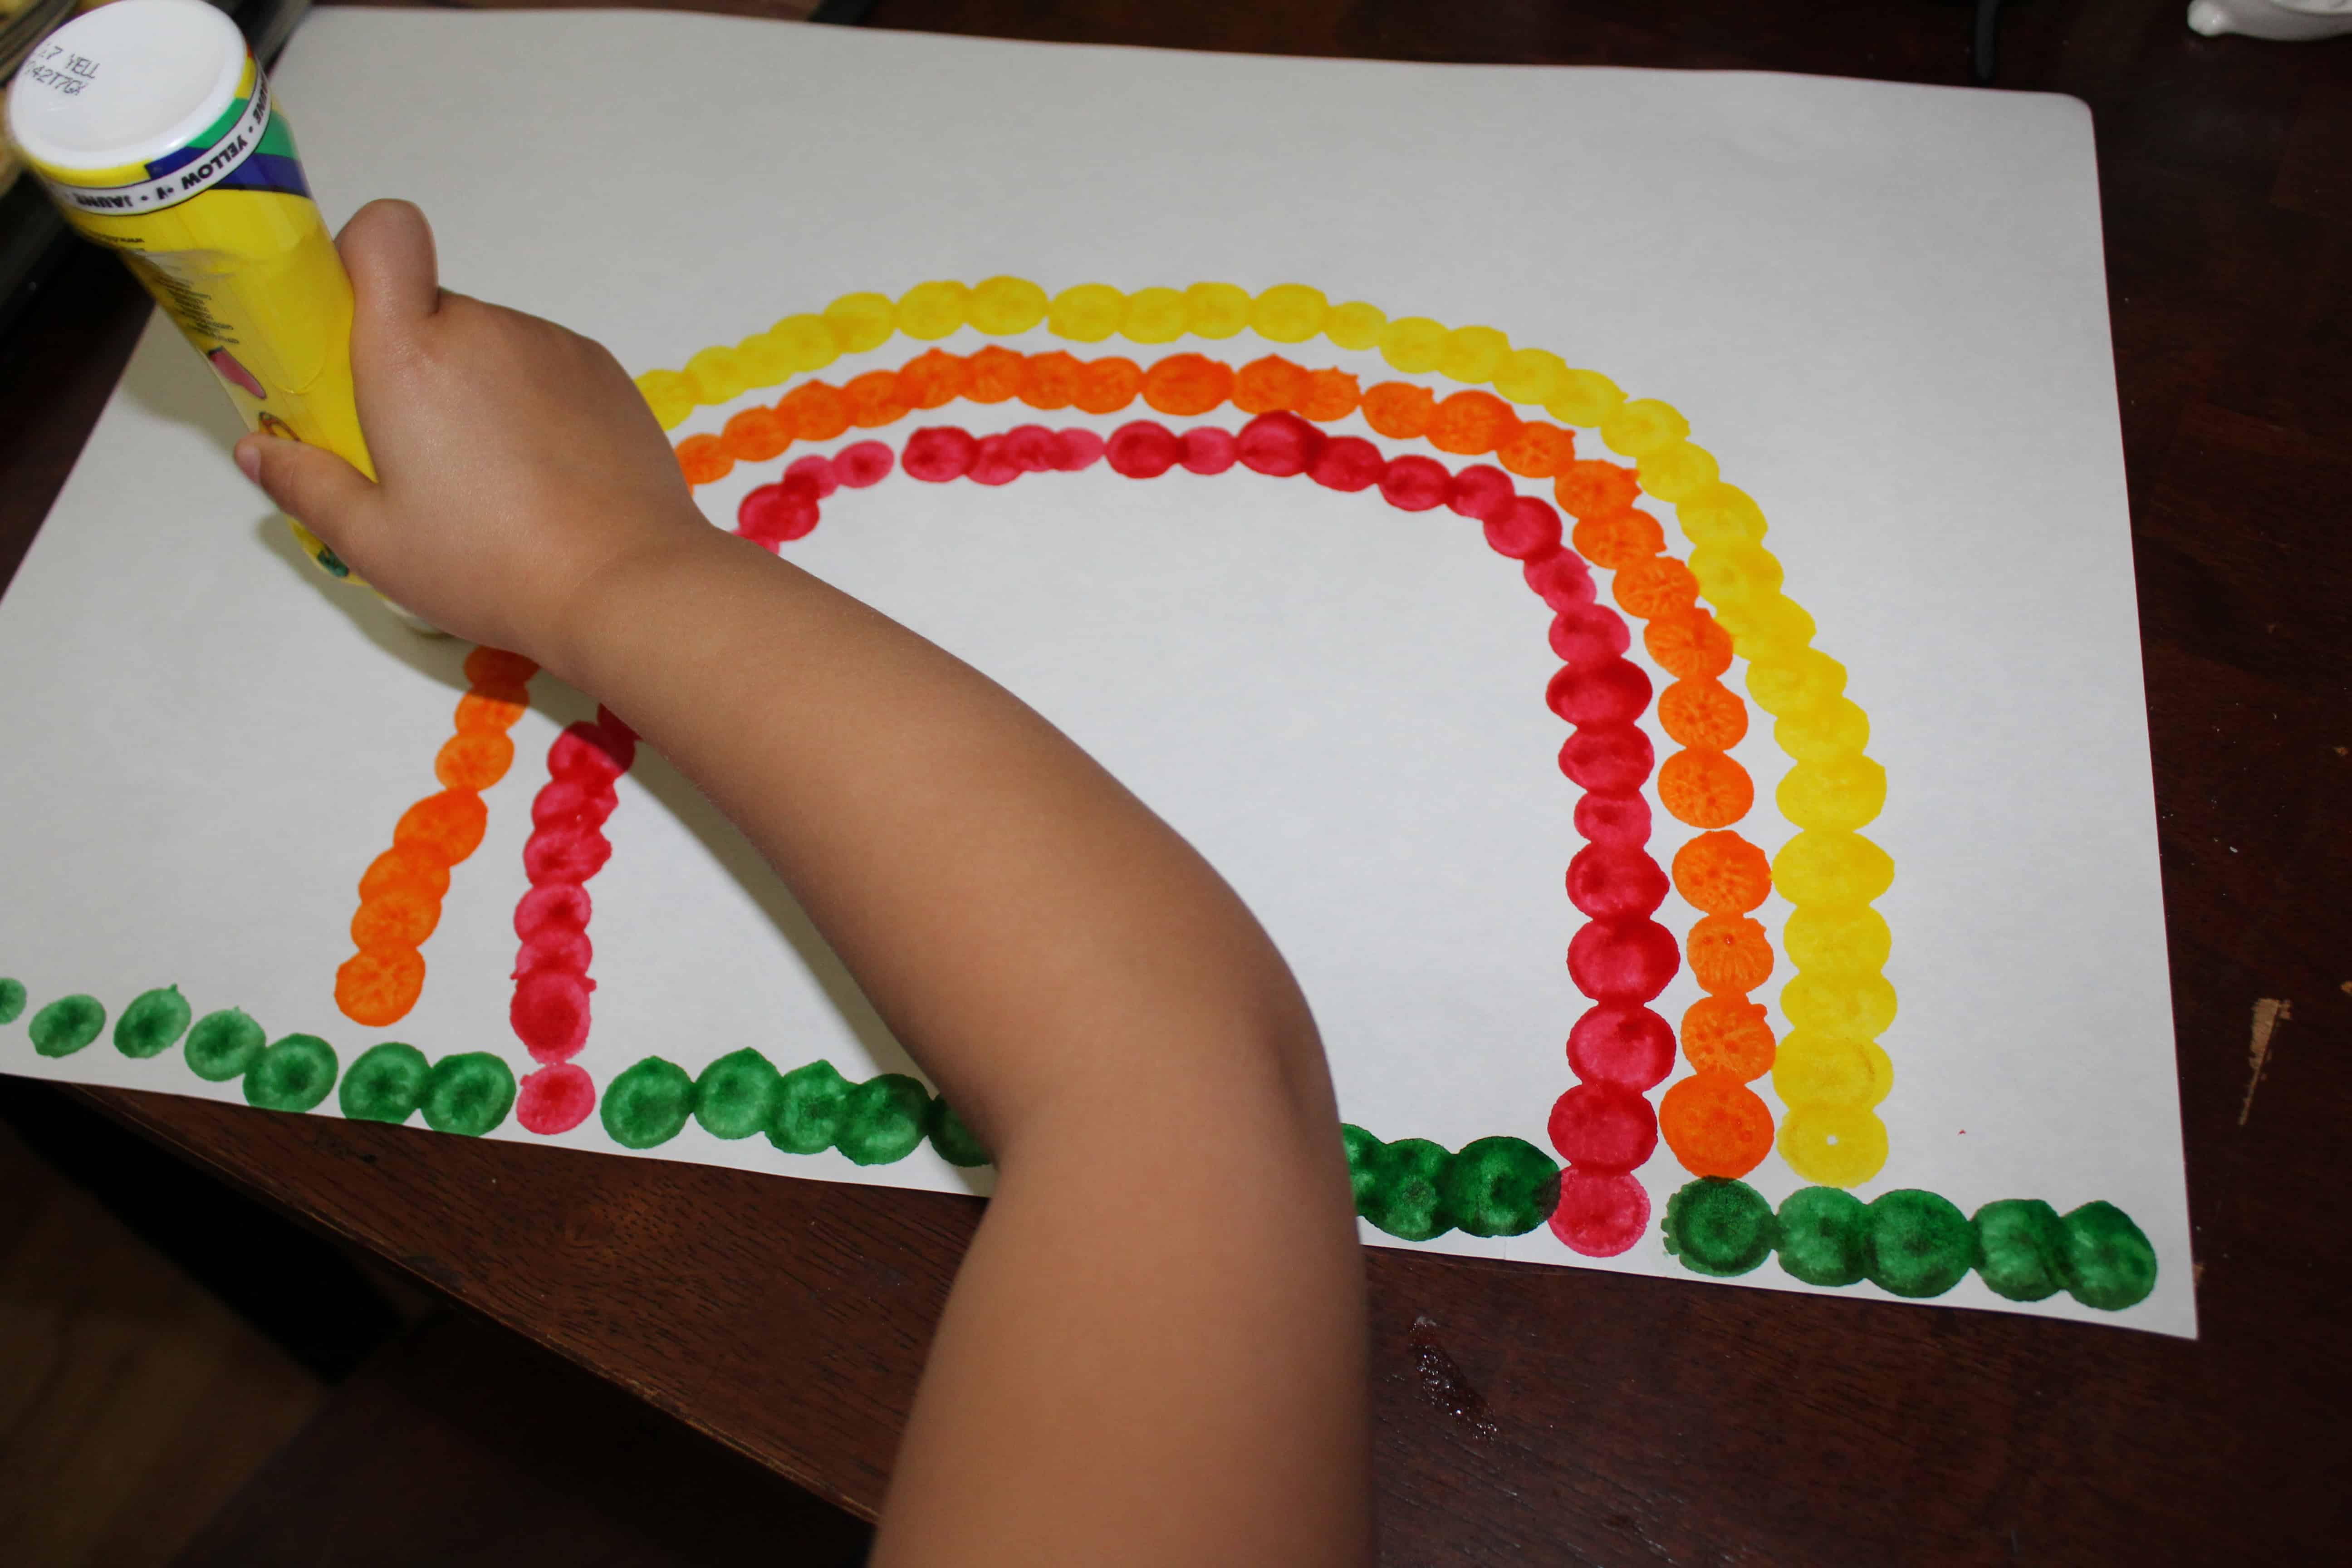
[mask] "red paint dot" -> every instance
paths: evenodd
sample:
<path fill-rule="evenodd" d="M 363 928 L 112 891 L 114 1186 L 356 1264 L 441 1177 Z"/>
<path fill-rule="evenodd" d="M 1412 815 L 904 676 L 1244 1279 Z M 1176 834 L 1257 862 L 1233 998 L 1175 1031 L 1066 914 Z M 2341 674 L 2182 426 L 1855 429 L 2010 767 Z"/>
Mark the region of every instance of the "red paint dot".
<path fill-rule="evenodd" d="M 551 925 L 533 931 L 525 939 L 510 978 L 520 980 L 525 973 L 542 969 L 562 970 L 584 975 L 593 964 L 593 944 L 583 930 Z"/>
<path fill-rule="evenodd" d="M 590 879 L 609 859 L 613 849 L 608 839 L 596 830 L 541 829 L 530 835 L 524 847 L 522 858 L 527 879 L 535 885 L 559 882 L 580 883 Z"/>
<path fill-rule="evenodd" d="M 1638 1180 L 1630 1174 L 1611 1174 L 1570 1169 L 1562 1173 L 1559 1199 L 1549 1224 L 1555 1236 L 1572 1250 L 1588 1257 L 1611 1257 L 1628 1251 L 1647 1230 L 1651 1211 L 1648 1194 Z"/>
<path fill-rule="evenodd" d="M 855 489 L 867 488 L 886 478 L 894 468 L 896 461 L 890 447 L 877 439 L 855 443 L 837 454 L 833 460 L 832 472 L 841 484 Z"/>
<path fill-rule="evenodd" d="M 980 439 L 974 458 L 966 477 L 973 482 L 987 486 L 1000 486 L 1009 483 L 1024 471 L 1002 436 L 992 435 Z"/>
<path fill-rule="evenodd" d="M 1651 811 L 1645 797 L 1632 792 L 1592 792 L 1582 795 L 1574 811 L 1574 825 L 1579 836 L 1596 845 L 1639 847 L 1646 844 L 1651 829 Z"/>
<path fill-rule="evenodd" d="M 747 493 L 739 504 L 737 533 L 768 548 L 807 536 L 816 527 L 821 516 L 815 499 L 810 494 L 789 492 L 784 485 L 780 483 L 760 486 Z"/>
<path fill-rule="evenodd" d="M 971 467 L 977 454 L 979 442 L 968 432 L 956 426 L 918 430 L 907 438 L 900 464 L 909 477 L 925 482 L 940 483 L 962 477 Z"/>
<path fill-rule="evenodd" d="M 1079 426 L 1060 431 L 1056 438 L 1056 447 L 1053 466 L 1060 471 L 1072 472 L 1082 470 L 1103 459 L 1107 442 L 1096 432 Z"/>
<path fill-rule="evenodd" d="M 1518 497 L 1488 515 L 1484 522 L 1484 532 L 1490 548 L 1506 556 L 1524 561 L 1558 550 L 1562 533 L 1557 510 L 1538 499 Z"/>
<path fill-rule="evenodd" d="M 818 500 L 828 499 L 835 492 L 842 478 L 835 466 L 836 458 L 813 454 L 797 458 L 786 467 L 783 475 L 784 483 L 796 487 L 803 483 L 811 488 L 812 498 Z"/>
<path fill-rule="evenodd" d="M 1622 618 L 1607 608 L 1590 603 L 1558 612 L 1549 632 L 1549 643 L 1556 655 L 1572 665 L 1597 663 L 1622 656 L 1631 646 L 1630 631 Z"/>
<path fill-rule="evenodd" d="M 1597 590 L 1590 573 L 1581 559 L 1568 550 L 1556 548 L 1527 559 L 1522 574 L 1528 586 L 1556 612 L 1565 612 L 1596 603 Z"/>
<path fill-rule="evenodd" d="M 1326 441 L 1324 434 L 1293 413 L 1279 411 L 1259 416 L 1249 422 L 1238 435 L 1238 450 L 1241 462 L 1255 471 L 1273 477 L 1291 477 L 1308 470 Z"/>
<path fill-rule="evenodd" d="M 586 889 L 572 883 L 556 883 L 532 887 L 520 900 L 513 921 L 517 936 L 527 940 L 545 929 L 585 930 L 592 917 L 592 903 Z"/>
<path fill-rule="evenodd" d="M 1597 920 L 1609 921 L 1648 916 L 1661 905 L 1670 887 L 1666 872 L 1639 847 L 1589 846 L 1570 860 L 1565 879 L 1570 900 L 1580 911 Z"/>
<path fill-rule="evenodd" d="M 1499 469 L 1484 464 L 1465 468 L 1452 478 L 1447 504 L 1458 514 L 1484 521 L 1502 511 L 1518 498 L 1508 476 Z"/>
<path fill-rule="evenodd" d="M 1570 1068 L 1582 1079 L 1620 1085 L 1638 1093 L 1663 1082 L 1674 1067 L 1676 1040 L 1669 1022 L 1650 1009 L 1640 1005 L 1601 1005 L 1588 1011 L 1573 1027 L 1565 1048 Z"/>
<path fill-rule="evenodd" d="M 1208 475 L 1222 474 L 1231 469 L 1238 460 L 1238 440 L 1232 432 L 1212 426 L 1204 426 L 1187 431 L 1182 437 L 1182 466 L 1194 474 Z"/>
<path fill-rule="evenodd" d="M 597 1100 L 593 1081 L 583 1068 L 569 1063 L 544 1067 L 525 1076 L 520 1083 L 516 1105 L 516 1118 L 526 1130 L 541 1136 L 564 1132 L 580 1124 L 593 1110 Z"/>
<path fill-rule="evenodd" d="M 1639 668 L 1620 657 L 1600 660 L 1572 663 L 1559 670 L 1547 686 L 1546 703 L 1559 717 L 1573 724 L 1624 724 L 1638 717 L 1648 707 L 1652 690 L 1650 679 Z"/>
<path fill-rule="evenodd" d="M 1632 723 L 1587 725 L 1575 731 L 1563 745 L 1559 757 L 1562 773 L 1584 789 L 1610 794 L 1629 794 L 1638 789 L 1649 774 L 1654 759 L 1652 745 L 1645 733 Z"/>
<path fill-rule="evenodd" d="M 551 775 L 558 780 L 570 779 L 594 785 L 610 785 L 627 767 L 634 755 L 634 739 L 615 737 L 593 721 L 580 721 L 567 727 L 551 747 L 547 764 Z"/>
<path fill-rule="evenodd" d="M 1371 488 L 1381 478 L 1387 463 L 1374 444 L 1357 437 L 1328 437 L 1307 469 L 1308 477 L 1319 485 L 1344 492 L 1357 492 Z"/>
<path fill-rule="evenodd" d="M 1109 437 L 1106 448 L 1106 460 L 1113 471 L 1129 479 L 1150 479 L 1162 476 L 1177 464 L 1183 453 L 1182 442 L 1169 429 L 1151 421 L 1136 421 L 1120 427 Z"/>
<path fill-rule="evenodd" d="M 1003 437 L 1006 456 L 1025 472 L 1042 472 L 1056 468 L 1061 447 L 1059 438 L 1055 432 L 1039 425 L 1024 425 L 1005 432 Z"/>
<path fill-rule="evenodd" d="M 534 827 L 562 826 L 587 828 L 600 826 L 617 806 L 617 795 L 609 784 L 575 778 L 551 779 L 532 800 L 531 812 Z"/>
<path fill-rule="evenodd" d="M 1417 512 L 1432 510 L 1443 504 L 1450 492 L 1452 478 L 1444 466 L 1425 457 L 1414 453 L 1391 460 L 1379 483 L 1383 497 L 1390 504 L 1402 510 Z"/>
<path fill-rule="evenodd" d="M 529 972 L 518 983 L 510 1005 L 510 1025 L 535 1059 L 544 1062 L 563 1061 L 582 1048 L 588 1037 L 591 1021 L 590 994 L 595 984 L 583 975 L 562 970 L 544 969 Z"/>
<path fill-rule="evenodd" d="M 1622 1004 L 1646 1003 L 1660 994 L 1680 967 L 1680 951 L 1671 931 L 1647 919 L 1615 922 L 1595 920 L 1580 930 L 1570 942 L 1567 961 L 1571 979 L 1581 993 L 1598 1002 Z"/>
<path fill-rule="evenodd" d="M 1656 1116 L 1649 1101 L 1640 1093 L 1621 1084 L 1601 1081 L 1580 1084 L 1562 1094 L 1551 1111 L 1548 1127 L 1551 1141 L 1563 1158 L 1577 1168 L 1598 1173 L 1632 1171 L 1648 1160 L 1658 1142 Z"/>

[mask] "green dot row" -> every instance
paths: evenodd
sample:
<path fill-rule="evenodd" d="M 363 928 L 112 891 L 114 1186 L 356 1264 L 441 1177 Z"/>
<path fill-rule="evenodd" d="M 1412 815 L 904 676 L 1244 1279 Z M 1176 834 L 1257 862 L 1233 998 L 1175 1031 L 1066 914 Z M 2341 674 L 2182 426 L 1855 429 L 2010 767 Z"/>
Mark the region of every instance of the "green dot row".
<path fill-rule="evenodd" d="M 1866 1204 L 1842 1189 L 1817 1186 L 1798 1190 L 1775 1209 L 1760 1194 L 1737 1179 L 1701 1178 L 1685 1184 L 1669 1200 L 1664 1223 L 1664 1246 L 1691 1271 L 1722 1279 L 1746 1274 L 1777 1253 L 1781 1269 L 1809 1285 L 1845 1288 L 1866 1279 L 1895 1295 L 1915 1299 L 1942 1296 L 1973 1269 L 1993 1292 L 2014 1302 L 2038 1301 L 2063 1290 L 2084 1305 L 2110 1312 L 2137 1305 L 2153 1290 L 2158 1272 L 2155 1248 L 2126 1213 L 2104 1200 L 2085 1204 L 2063 1215 L 2041 1199 L 2006 1199 L 1985 1204 L 1971 1217 L 1941 1195 L 1915 1188 L 1889 1192 Z"/>
<path fill-rule="evenodd" d="M 1381 1231 L 1407 1241 L 1426 1241 L 1454 1228 L 1483 1237 L 1522 1235 L 1547 1222 L 1558 1205 L 1560 1169 L 1553 1160 L 1525 1140 L 1502 1136 L 1477 1139 L 1455 1152 L 1424 1138 L 1385 1142 L 1360 1127 L 1343 1123 L 1342 1133 L 1359 1215 Z"/>
<path fill-rule="evenodd" d="M 987 1152 L 946 1101 L 912 1077 L 889 1072 L 853 1084 L 824 1059 L 787 1071 L 780 1070 L 755 1048 L 746 1047 L 709 1062 L 698 1079 L 667 1059 L 649 1056 L 616 1076 L 602 1098 L 599 1113 L 608 1135 L 626 1148 L 644 1150 L 667 1142 L 693 1119 L 713 1136 L 731 1140 L 763 1134 L 781 1152 L 806 1155 L 834 1148 L 861 1166 L 892 1163 L 911 1154 L 928 1137 L 941 1157 L 961 1167 L 989 1163 Z"/>

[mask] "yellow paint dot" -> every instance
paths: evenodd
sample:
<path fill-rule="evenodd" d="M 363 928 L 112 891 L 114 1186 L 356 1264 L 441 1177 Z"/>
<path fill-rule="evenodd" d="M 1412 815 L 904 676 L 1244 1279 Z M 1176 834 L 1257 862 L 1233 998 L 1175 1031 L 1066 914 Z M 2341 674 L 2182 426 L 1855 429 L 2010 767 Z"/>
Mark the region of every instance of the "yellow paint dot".
<path fill-rule="evenodd" d="M 1705 449 L 1685 439 L 1642 458 L 1637 464 L 1638 481 L 1646 491 L 1662 501 L 1675 504 L 1719 482 L 1719 468 L 1716 459 Z"/>
<path fill-rule="evenodd" d="M 1893 1024 L 1897 1009 L 1895 989 L 1881 974 L 1818 975 L 1801 973 L 1790 978 L 1782 988 L 1779 1005 L 1793 1029 L 1844 1039 L 1871 1039 L 1882 1034 Z"/>
<path fill-rule="evenodd" d="M 1354 301 L 1336 307 L 1324 322 L 1324 333 L 1328 340 L 1342 349 L 1360 352 L 1376 348 L 1388 323 L 1385 312 L 1377 307 L 1363 301 Z"/>
<path fill-rule="evenodd" d="M 1410 317 L 1391 321 L 1382 332 L 1379 349 L 1383 358 L 1396 370 L 1409 374 L 1422 374 L 1435 371 L 1444 355 L 1448 331 L 1443 324 L 1425 317 Z"/>
<path fill-rule="evenodd" d="M 827 306 L 824 313 L 843 353 L 856 353 L 877 348 L 891 337 L 897 327 L 895 305 L 887 296 L 873 292 L 858 292 L 841 297 Z"/>
<path fill-rule="evenodd" d="M 1252 305 L 1251 326 L 1259 335 L 1277 343 L 1302 342 L 1320 332 L 1329 311 L 1328 301 L 1320 290 L 1302 284 L 1278 284 L 1261 292 Z"/>
<path fill-rule="evenodd" d="M 982 333 L 1000 336 L 1013 335 L 1032 330 L 1045 319 L 1049 303 L 1043 288 L 1027 279 L 1000 275 L 987 279 L 975 287 L 966 310 L 969 323 Z"/>
<path fill-rule="evenodd" d="M 1786 1105 L 1865 1110 L 1884 1101 L 1893 1088 L 1894 1068 L 1885 1051 L 1873 1041 L 1839 1038 L 1797 1030 L 1782 1041 L 1777 1048 L 1772 1074 L 1773 1088 Z"/>
<path fill-rule="evenodd" d="M 1716 606 L 1727 627 L 1738 631 L 1741 611 L 1765 600 L 1778 592 L 1783 577 L 1783 567 L 1771 553 L 1752 543 L 1727 542 L 1701 544 L 1691 552 L 1688 563 L 1708 602 Z"/>
<path fill-rule="evenodd" d="M 1184 294 L 1169 287 L 1154 287 L 1139 290 L 1127 296 L 1120 331 L 1124 336 L 1138 343 L 1159 344 L 1172 342 L 1185 334 L 1189 321 Z"/>
<path fill-rule="evenodd" d="M 1125 311 L 1125 297 L 1121 291 L 1103 283 L 1074 285 L 1053 299 L 1047 319 L 1048 330 L 1056 336 L 1076 342 L 1095 342 L 1107 339 L 1118 330 Z"/>
<path fill-rule="evenodd" d="M 1474 325 L 1460 328 L 1449 332 L 1438 369 L 1445 377 L 1466 384 L 1478 385 L 1491 381 L 1500 369 L 1512 349 L 1507 334 L 1490 327 Z"/>
<path fill-rule="evenodd" d="M 929 342 L 947 337 L 966 324 L 972 292 L 961 281 L 944 280 L 917 284 L 898 300 L 896 314 L 898 331 L 912 338 Z"/>
<path fill-rule="evenodd" d="M 1841 697 L 1811 706 L 1777 721 L 1774 726 L 1775 743 L 1797 763 L 1829 760 L 1860 753 L 1868 745 L 1870 728 L 1867 713 L 1851 700 Z"/>
<path fill-rule="evenodd" d="M 824 317 L 803 312 L 776 321 L 767 335 L 778 347 L 792 374 L 810 374 L 832 364 L 841 352 L 832 328 Z"/>
<path fill-rule="evenodd" d="M 751 387 L 771 386 L 789 378 L 794 370 L 784 349 L 770 333 L 761 332 L 746 338 L 736 345 Z"/>
<path fill-rule="evenodd" d="M 635 378 L 635 382 L 660 425 L 666 429 L 674 427 L 690 415 L 696 405 L 694 392 L 687 377 L 676 371 L 663 369 L 646 372 Z"/>
<path fill-rule="evenodd" d="M 1878 763 L 1857 752 L 1799 763 L 1786 774 L 1776 791 L 1775 800 L 1784 818 L 1800 828 L 1858 829 L 1876 818 L 1884 809 L 1886 791 L 1885 771 Z"/>
<path fill-rule="evenodd" d="M 1851 1187 L 1867 1182 L 1883 1168 L 1888 1149 L 1885 1125 L 1872 1110 L 1858 1108 L 1806 1106 L 1790 1109 L 1782 1121 L 1777 1142 L 1783 1160 L 1802 1178 L 1820 1185 Z"/>
<path fill-rule="evenodd" d="M 1843 906 L 1806 904 L 1792 910 L 1783 928 L 1782 945 L 1792 965 L 1802 973 L 1874 973 L 1881 971 L 1891 954 L 1892 935 L 1883 916 L 1867 905 Z"/>
<path fill-rule="evenodd" d="M 1672 406 L 1654 398 L 1623 402 L 1601 420 L 1601 430 L 1604 442 L 1617 453 L 1638 458 L 1654 451 L 1660 451 L 1686 437 L 1690 429 L 1686 419 Z"/>
<path fill-rule="evenodd" d="M 751 384 L 741 357 L 733 347 L 714 346 L 698 351 L 688 362 L 684 372 L 698 402 L 706 405 L 720 405 L 740 395 Z"/>
<path fill-rule="evenodd" d="M 1676 515 L 1685 534 L 1694 544 L 1755 542 L 1764 538 L 1768 526 L 1760 508 L 1746 492 L 1732 485 L 1717 482 L 1676 503 Z"/>
<path fill-rule="evenodd" d="M 1244 331 L 1249 324 L 1252 304 L 1251 297 L 1237 286 L 1227 283 L 1202 282 L 1191 286 L 1185 292 L 1188 326 L 1192 333 L 1208 339 L 1227 339 Z"/>
<path fill-rule="evenodd" d="M 1568 384 L 1569 369 L 1560 356 L 1541 349 L 1519 349 L 1507 354 L 1492 378 L 1496 393 L 1508 400 L 1523 406 L 1544 406 L 1561 395 Z"/>
<path fill-rule="evenodd" d="M 1872 902 L 1891 887 L 1895 871 L 1892 858 L 1875 843 L 1855 833 L 1807 829 L 1790 839 L 1772 860 L 1772 884 L 1789 901 L 1801 906 L 1817 903 L 1844 908 Z"/>
<path fill-rule="evenodd" d="M 1845 689 L 1848 672 L 1841 663 L 1820 650 L 1808 648 L 1788 661 L 1750 667 L 1746 679 L 1747 689 L 1760 708 L 1780 718 L 1843 695 Z"/>
<path fill-rule="evenodd" d="M 1545 405 L 1549 413 L 1565 424 L 1588 427 L 1600 426 L 1605 418 L 1625 401 L 1625 395 L 1607 375 L 1587 369 L 1570 369 L 1563 379 L 1560 390 Z"/>
<path fill-rule="evenodd" d="M 1733 633 L 1736 652 L 1751 662 L 1779 662 L 1793 658 L 1810 644 L 1817 629 L 1812 616 L 1783 593 L 1754 597 L 1736 606 L 1727 604 L 1719 606 L 1718 619 Z"/>

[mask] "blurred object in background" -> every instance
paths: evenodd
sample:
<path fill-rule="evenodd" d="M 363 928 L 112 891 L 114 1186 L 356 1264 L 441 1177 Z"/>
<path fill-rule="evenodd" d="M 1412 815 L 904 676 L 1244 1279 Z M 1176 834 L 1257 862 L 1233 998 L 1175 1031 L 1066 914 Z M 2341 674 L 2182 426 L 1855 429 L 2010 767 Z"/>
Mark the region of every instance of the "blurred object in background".
<path fill-rule="evenodd" d="M 2192 0 L 2186 14 L 2189 26 L 2207 37 L 2234 33 L 2252 37 L 2281 41 L 2305 41 L 2352 32 L 2352 0 Z"/>

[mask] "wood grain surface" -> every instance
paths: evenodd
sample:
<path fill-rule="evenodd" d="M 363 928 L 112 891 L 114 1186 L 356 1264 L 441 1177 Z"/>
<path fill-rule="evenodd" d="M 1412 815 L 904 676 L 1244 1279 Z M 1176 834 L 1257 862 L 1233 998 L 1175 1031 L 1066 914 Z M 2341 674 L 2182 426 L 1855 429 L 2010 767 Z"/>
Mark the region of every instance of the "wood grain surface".
<path fill-rule="evenodd" d="M 2037 0 L 2005 21 L 2000 87 L 2073 92 L 2094 106 L 2138 573 L 2205 1340 L 2190 1345 L 2113 1328 L 1372 1252 L 1380 1482 L 1388 1562 L 1432 1563 L 2237 1563 L 2343 1560 L 2347 1545 L 2344 1221 L 2336 1201 L 2352 1079 L 2352 41 L 2289 47 L 2189 34 L 2179 0 Z M 90 1096 L 159 1141 L 386 1258 L 856 1512 L 876 1509 L 931 1328 L 979 1210 L 975 1201 L 454 1139 L 321 1118 L 278 1117 L 155 1094 Z M 1968 78 L 1968 11 L 1926 0 L 1760 4 L 1756 0 L 1525 0 L 1410 5 L 1398 0 L 877 0 L 875 25 L 1010 37 L 1388 58 L 1762 68 L 1961 85 Z M 107 258 L 86 257 L 55 285 L 58 304 L 0 375 L 0 572 L 18 557 L 123 358 L 144 309 Z M 2259 1082 L 2249 1056 L 2258 1008 L 2273 1022 Z M 1456 1413 L 1463 1384 L 1483 1398 L 1492 1434 Z"/>

